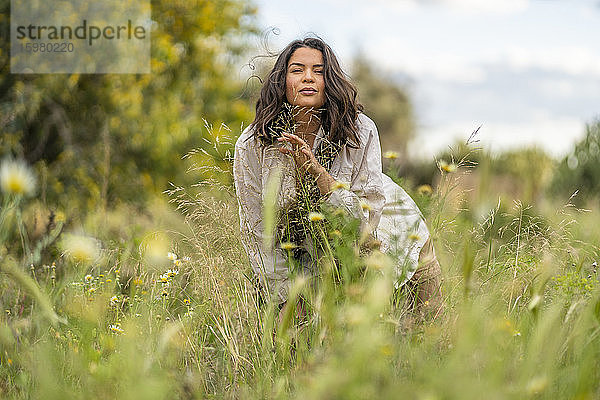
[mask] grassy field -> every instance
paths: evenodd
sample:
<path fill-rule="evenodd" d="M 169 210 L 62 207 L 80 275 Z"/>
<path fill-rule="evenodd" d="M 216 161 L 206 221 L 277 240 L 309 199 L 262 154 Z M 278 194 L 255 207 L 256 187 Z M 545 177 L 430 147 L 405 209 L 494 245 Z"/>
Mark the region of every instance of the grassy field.
<path fill-rule="evenodd" d="M 415 187 L 412 194 L 426 215 L 443 272 L 444 313 L 424 320 L 406 314 L 401 305 L 394 304 L 389 260 L 377 252 L 362 254 L 350 234 L 334 240 L 333 250 L 339 261 L 337 269 L 325 260 L 315 289 L 304 276 L 295 278 L 291 298 L 302 295 L 309 299 L 308 320 L 299 323 L 290 307 L 277 325 L 273 307 L 258 307 L 250 279 L 250 268 L 239 239 L 237 205 L 230 189 L 192 193 L 178 187 L 142 211 L 123 205 L 74 219 L 66 211 L 52 216 L 40 199 L 23 197 L 24 191 L 4 187 L 0 220 L 0 300 L 3 307 L 0 328 L 0 397 L 10 399 L 322 398 L 329 399 L 398 398 L 431 399 L 595 399 L 600 397 L 600 293 L 597 269 L 600 234 L 596 210 L 580 210 L 568 202 L 546 201 L 524 204 L 499 190 L 494 177 L 460 163 L 439 163 L 436 188 Z M 335 277 L 338 272 L 345 278 L 340 283 Z"/>

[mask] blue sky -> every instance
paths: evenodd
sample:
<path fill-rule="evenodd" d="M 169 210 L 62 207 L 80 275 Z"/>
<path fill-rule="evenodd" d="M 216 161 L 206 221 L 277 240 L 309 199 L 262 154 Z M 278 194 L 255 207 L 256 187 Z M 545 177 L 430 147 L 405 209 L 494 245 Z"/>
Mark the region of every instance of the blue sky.
<path fill-rule="evenodd" d="M 359 52 L 364 53 L 375 66 L 407 87 L 415 103 L 418 122 L 418 135 L 409 148 L 415 157 L 429 157 L 460 139 L 466 139 L 474 128 L 482 124 L 479 137 L 481 146 L 492 151 L 530 145 L 540 146 L 556 157 L 566 154 L 584 133 L 585 124 L 600 116 L 600 0 L 371 0 L 367 1 L 341 0 L 313 0 L 281 1 L 257 0 L 260 22 L 264 28 L 276 27 L 280 34 L 269 36 L 269 45 L 277 51 L 294 39 L 313 31 L 330 44 L 348 71 L 352 58 Z"/>

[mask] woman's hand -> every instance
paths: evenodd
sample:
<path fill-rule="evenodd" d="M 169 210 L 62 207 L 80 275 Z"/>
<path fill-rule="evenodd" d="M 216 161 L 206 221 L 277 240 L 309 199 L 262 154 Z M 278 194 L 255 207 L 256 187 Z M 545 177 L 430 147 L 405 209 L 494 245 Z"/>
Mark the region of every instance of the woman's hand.
<path fill-rule="evenodd" d="M 278 138 L 278 141 L 284 143 L 286 142 L 292 144 L 292 149 L 282 146 L 278 148 L 280 152 L 291 155 L 294 159 L 297 167 L 315 176 L 321 172 L 323 168 L 319 163 L 313 153 L 308 143 L 297 135 L 284 132 L 282 137 Z"/>
<path fill-rule="evenodd" d="M 320 165 L 307 142 L 296 135 L 287 133 L 283 133 L 282 137 L 278 138 L 278 141 L 291 143 L 294 150 L 281 146 L 278 150 L 283 153 L 292 155 L 298 168 L 301 168 L 308 172 L 315 178 L 317 186 L 322 195 L 325 195 L 331 192 L 335 184 L 335 180 L 324 167 Z"/>

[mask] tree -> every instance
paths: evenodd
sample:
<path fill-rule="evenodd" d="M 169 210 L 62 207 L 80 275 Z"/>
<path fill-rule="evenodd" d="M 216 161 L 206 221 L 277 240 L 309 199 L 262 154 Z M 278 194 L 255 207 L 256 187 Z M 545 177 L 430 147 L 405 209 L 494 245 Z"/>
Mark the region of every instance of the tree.
<path fill-rule="evenodd" d="M 586 132 L 584 138 L 576 144 L 572 152 L 563 158 L 553 178 L 552 187 L 553 192 L 565 196 L 569 196 L 578 190 L 578 195 L 574 197 L 574 201 L 580 204 L 587 200 L 598 199 L 600 194 L 600 157 L 600 119 L 597 119 L 593 122 L 586 125 Z"/>
<path fill-rule="evenodd" d="M 243 0 L 152 1 L 153 22 L 151 52 L 152 73 L 144 75 L 79 75 L 75 74 L 21 75 L 10 74 L 9 46 L 9 0 L 0 0 L 0 139 L 0 156 L 10 154 L 23 157 L 43 171 L 44 195 L 62 204 L 89 209 L 119 201 L 131 201 L 143 204 L 148 195 L 165 190 L 169 181 L 186 181 L 185 171 L 189 165 L 180 159 L 191 148 L 205 147 L 210 154 L 212 147 L 207 143 L 215 140 L 204 127 L 206 119 L 218 127 L 222 122 L 236 128 L 251 118 L 252 110 L 248 100 L 241 97 L 243 83 L 236 79 L 248 38 L 256 33 L 254 18 L 255 9 Z"/>
<path fill-rule="evenodd" d="M 415 135 L 415 126 L 412 103 L 406 89 L 395 82 L 393 78 L 386 74 L 373 68 L 370 62 L 362 56 L 357 56 L 354 61 L 352 69 L 353 73 L 352 77 L 359 91 L 359 99 L 365 108 L 365 113 L 375 121 L 379 131 L 383 151 L 395 151 L 406 157 L 407 144 Z"/>

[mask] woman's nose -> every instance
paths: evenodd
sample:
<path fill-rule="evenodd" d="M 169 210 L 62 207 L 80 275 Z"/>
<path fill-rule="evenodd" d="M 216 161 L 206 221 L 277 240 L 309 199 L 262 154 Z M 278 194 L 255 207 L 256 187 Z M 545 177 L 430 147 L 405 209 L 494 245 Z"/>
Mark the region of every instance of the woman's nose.
<path fill-rule="evenodd" d="M 306 69 L 303 77 L 303 81 L 308 82 L 312 82 L 314 81 L 314 77 L 313 73 L 310 69 Z"/>

